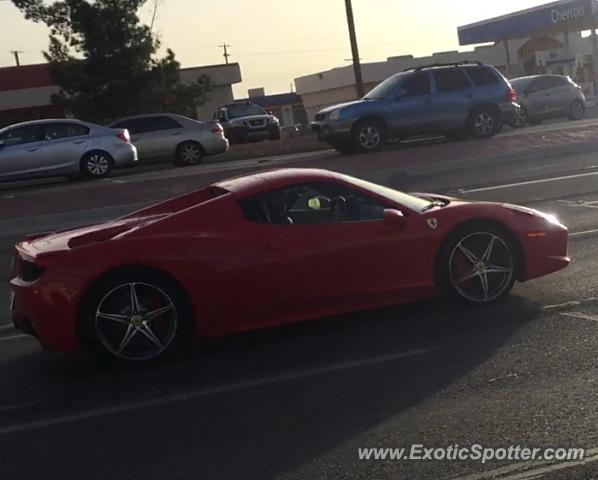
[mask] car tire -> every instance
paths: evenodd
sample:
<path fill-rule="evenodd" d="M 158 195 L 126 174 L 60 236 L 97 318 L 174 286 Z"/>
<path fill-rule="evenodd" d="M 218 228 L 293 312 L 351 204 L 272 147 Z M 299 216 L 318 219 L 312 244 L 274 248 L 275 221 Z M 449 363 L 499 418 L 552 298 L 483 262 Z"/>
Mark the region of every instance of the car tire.
<path fill-rule="evenodd" d="M 472 136 L 477 139 L 481 139 L 490 138 L 496 135 L 501 130 L 501 123 L 497 112 L 492 109 L 487 108 L 483 108 L 474 111 L 470 114 L 468 122 L 468 128 Z"/>
<path fill-rule="evenodd" d="M 523 128 L 528 122 L 528 116 L 526 108 L 520 107 L 513 118 L 509 123 L 509 126 L 516 129 Z"/>
<path fill-rule="evenodd" d="M 186 166 L 197 165 L 203 160 L 204 154 L 202 146 L 198 142 L 190 141 L 186 141 L 178 145 L 175 152 L 175 164 L 179 166 Z"/>
<path fill-rule="evenodd" d="M 109 177 L 114 167 L 114 162 L 111 156 L 106 152 L 97 150 L 99 151 L 90 151 L 83 156 L 80 163 L 80 170 L 82 175 L 88 178 L 99 179 Z"/>
<path fill-rule="evenodd" d="M 115 364 L 140 365 L 162 361 L 180 352 L 191 344 L 193 339 L 193 315 L 185 295 L 176 283 L 163 275 L 142 269 L 128 271 L 117 273 L 99 281 L 91 289 L 80 319 L 79 334 L 83 342 L 91 347 L 93 352 L 104 360 Z"/>
<path fill-rule="evenodd" d="M 577 121 L 583 119 L 583 118 L 585 114 L 585 107 L 584 105 L 581 101 L 577 100 L 571 104 L 569 111 L 569 116 L 568 118 L 572 121 Z"/>
<path fill-rule="evenodd" d="M 437 269 L 437 276 L 438 284 L 443 292 L 451 299 L 473 304 L 487 304 L 497 301 L 509 293 L 514 284 L 519 262 L 518 251 L 510 234 L 503 229 L 488 223 L 478 222 L 463 226 L 449 236 L 442 246 L 438 256 Z"/>
<path fill-rule="evenodd" d="M 376 120 L 369 120 L 365 119 L 356 123 L 352 130 L 352 143 L 353 151 L 361 153 L 376 152 L 380 150 L 385 143 L 386 139 L 386 134 L 384 125 L 380 122 Z"/>

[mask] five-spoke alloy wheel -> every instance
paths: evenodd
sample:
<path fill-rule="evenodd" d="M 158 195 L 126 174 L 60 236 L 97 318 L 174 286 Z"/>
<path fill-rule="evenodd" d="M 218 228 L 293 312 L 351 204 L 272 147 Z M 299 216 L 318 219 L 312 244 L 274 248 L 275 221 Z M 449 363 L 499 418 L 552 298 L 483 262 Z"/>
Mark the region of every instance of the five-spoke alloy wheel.
<path fill-rule="evenodd" d="M 453 236 L 445 245 L 439 259 L 440 263 L 441 285 L 453 296 L 474 303 L 483 304 L 495 301 L 507 294 L 511 289 L 516 278 L 517 259 L 515 250 L 509 237 L 499 229 L 492 226 L 479 226 L 472 228 L 468 228 Z"/>

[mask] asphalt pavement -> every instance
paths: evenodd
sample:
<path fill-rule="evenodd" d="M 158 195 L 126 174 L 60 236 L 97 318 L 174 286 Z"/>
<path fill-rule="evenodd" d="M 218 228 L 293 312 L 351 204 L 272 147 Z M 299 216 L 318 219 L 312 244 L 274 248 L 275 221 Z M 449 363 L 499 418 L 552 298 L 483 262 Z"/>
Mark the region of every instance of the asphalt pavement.
<path fill-rule="evenodd" d="M 571 266 L 553 275 L 515 286 L 513 294 L 500 303 L 484 308 L 453 307 L 438 301 L 387 308 L 205 342 L 190 357 L 151 369 L 111 370 L 82 354 L 64 356 L 44 352 L 34 340 L 12 331 L 6 311 L 0 312 L 0 479 L 60 478 L 65 479 L 432 479 L 598 479 L 598 279 L 598 141 L 507 151 L 511 141 L 532 142 L 524 133 L 504 134 L 492 156 L 465 153 L 479 142 L 449 143 L 439 139 L 391 149 L 377 154 L 342 157 L 329 151 L 181 170 L 143 171 L 100 182 L 26 184 L 1 187 L 5 215 L 0 218 L 0 265 L 8 265 L 13 242 L 27 232 L 101 220 L 134 210 L 149 202 L 195 188 L 231 174 L 278 166 L 311 166 L 334 169 L 410 191 L 433 191 L 475 199 L 518 203 L 556 214 L 570 229 Z M 432 447 L 483 445 L 489 447 L 578 447 L 586 449 L 586 462 L 554 462 L 395 460 L 359 460 L 358 448 L 406 448 L 414 444 Z M 559 135 L 591 126 L 566 123 L 532 128 L 528 133 Z M 8 297 L 8 268 L 0 268 L 0 303 Z"/>

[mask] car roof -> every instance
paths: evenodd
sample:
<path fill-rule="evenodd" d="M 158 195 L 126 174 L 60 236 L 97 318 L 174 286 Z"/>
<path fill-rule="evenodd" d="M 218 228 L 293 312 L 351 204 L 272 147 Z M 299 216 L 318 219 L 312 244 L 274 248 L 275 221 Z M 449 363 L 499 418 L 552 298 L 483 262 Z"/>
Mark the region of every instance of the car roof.
<path fill-rule="evenodd" d="M 68 118 L 48 118 L 46 119 L 42 119 L 22 122 L 10 125 L 0 128 L 0 132 L 1 131 L 8 129 L 30 125 L 40 125 L 52 123 L 70 123 L 74 124 L 83 125 L 91 128 L 95 127 L 99 127 L 98 125 L 76 119 Z"/>
<path fill-rule="evenodd" d="M 212 186 L 226 190 L 238 197 L 247 197 L 265 191 L 278 188 L 282 188 L 296 184 L 323 181 L 327 181 L 338 177 L 335 173 L 327 170 L 319 169 L 297 168 L 286 168 L 282 169 L 269 170 L 257 173 L 230 178 L 213 184 Z"/>
<path fill-rule="evenodd" d="M 148 114 L 140 114 L 131 116 L 123 117 L 116 119 L 109 123 L 110 126 L 118 122 L 126 121 L 136 119 L 143 118 L 166 117 L 176 118 L 186 120 L 197 121 L 193 119 L 179 114 L 169 113 L 152 113 Z"/>

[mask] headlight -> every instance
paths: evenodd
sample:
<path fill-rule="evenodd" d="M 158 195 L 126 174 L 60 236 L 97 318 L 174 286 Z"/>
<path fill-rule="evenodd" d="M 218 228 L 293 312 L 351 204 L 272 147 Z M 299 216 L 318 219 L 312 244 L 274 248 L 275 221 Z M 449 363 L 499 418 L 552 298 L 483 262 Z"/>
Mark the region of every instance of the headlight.
<path fill-rule="evenodd" d="M 337 109 L 330 114 L 329 119 L 332 120 L 338 120 L 340 117 L 341 110 L 339 109 Z"/>
<path fill-rule="evenodd" d="M 271 123 L 274 124 L 279 124 L 279 119 L 276 117 L 272 117 L 270 120 Z"/>

